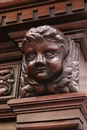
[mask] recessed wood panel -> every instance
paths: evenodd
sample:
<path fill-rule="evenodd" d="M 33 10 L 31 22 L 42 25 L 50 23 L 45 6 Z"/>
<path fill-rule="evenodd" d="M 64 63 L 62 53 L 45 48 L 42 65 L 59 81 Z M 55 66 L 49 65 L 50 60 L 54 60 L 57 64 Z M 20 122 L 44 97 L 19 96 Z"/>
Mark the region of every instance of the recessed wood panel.
<path fill-rule="evenodd" d="M 9 63 L 4 64 L 6 63 L 2 64 L 0 64 L 0 99 L 1 103 L 3 99 L 3 101 L 6 101 L 12 98 L 16 98 L 18 95 L 18 86 L 19 82 L 20 70 L 20 63 L 16 64 L 15 63 L 11 63 L 7 62 Z M 6 88 L 6 93 L 5 91 Z"/>

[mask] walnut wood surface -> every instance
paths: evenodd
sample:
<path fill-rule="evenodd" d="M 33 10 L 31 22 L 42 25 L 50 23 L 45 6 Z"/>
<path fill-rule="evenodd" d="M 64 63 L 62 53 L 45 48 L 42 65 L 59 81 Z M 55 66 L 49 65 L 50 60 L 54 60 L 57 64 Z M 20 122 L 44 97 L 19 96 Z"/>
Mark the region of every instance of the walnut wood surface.
<path fill-rule="evenodd" d="M 87 30 L 86 32 L 87 24 L 87 1 L 85 0 L 54 0 L 20 0 L 22 1 L 14 0 L 4 0 L 0 0 L 0 67 L 4 67 L 5 65 L 6 64 L 12 62 L 13 64 L 16 63 L 16 65 L 19 61 L 21 64 L 22 56 L 21 47 L 21 43 L 24 35 L 28 30 L 30 28 L 35 26 L 36 27 L 41 25 L 48 24 L 53 26 L 64 32 L 65 35 L 70 36 L 70 38 L 75 40 L 76 41 L 81 44 L 81 49 L 85 58 L 85 61 L 87 61 Z M 60 102 L 59 99 L 57 104 L 55 100 L 53 100 L 54 97 L 57 98 L 56 96 L 51 96 L 50 99 L 47 95 L 49 103 L 46 103 L 46 98 L 45 96 L 41 98 L 41 97 L 31 99 L 25 98 L 27 99 L 21 99 L 10 101 L 9 103 L 11 107 L 10 108 L 7 104 L 7 100 L 9 100 L 9 98 L 5 97 L 5 101 L 3 97 L 0 101 L 0 123 L 3 122 L 8 122 L 3 120 L 5 119 L 10 120 L 10 121 L 16 117 L 15 113 L 23 113 L 39 111 L 41 106 L 41 111 L 45 110 L 50 112 L 50 108 L 53 104 L 57 105 L 61 106 L 57 109 L 62 108 L 64 108 L 64 104 L 67 111 L 68 109 L 68 102 L 70 105 L 70 109 L 74 109 L 78 108 L 78 112 L 79 110 L 81 115 L 82 112 L 84 116 L 78 115 L 79 119 L 72 120 L 68 122 L 67 123 L 68 120 L 64 122 L 60 122 L 61 126 L 60 126 L 58 122 L 52 122 L 47 124 L 48 129 L 54 129 L 54 125 L 56 130 L 58 127 L 62 129 L 66 126 L 66 130 L 69 128 L 70 130 L 73 129 L 75 130 L 80 128 L 78 126 L 84 125 L 84 126 L 83 130 L 87 130 L 87 123 L 83 116 L 87 117 L 87 108 L 85 99 L 86 95 L 82 94 L 77 94 L 77 93 L 72 96 L 69 96 L 73 94 L 71 94 L 67 96 L 62 95 L 59 96 Z M 21 124 L 21 123 L 17 124 L 17 129 L 22 130 L 26 130 L 29 128 L 36 129 L 34 128 L 41 129 L 46 129 L 44 123 L 40 123 L 40 122 L 35 124 L 31 123 L 30 125 L 26 123 Z M 13 112 L 12 107 L 14 107 L 15 114 L 14 112 Z M 63 96 L 65 97 L 64 101 L 62 100 Z M 53 102 L 51 104 L 50 100 L 51 98 Z M 84 89 L 85 92 L 87 92 L 87 89 Z M 83 91 L 83 86 L 80 86 L 82 89 Z M 55 108 L 53 107 L 52 111 Z M 84 123 L 82 123 L 82 119 Z M 12 97 L 15 98 L 15 96 Z M 6 126 L 5 129 L 7 129 Z"/>

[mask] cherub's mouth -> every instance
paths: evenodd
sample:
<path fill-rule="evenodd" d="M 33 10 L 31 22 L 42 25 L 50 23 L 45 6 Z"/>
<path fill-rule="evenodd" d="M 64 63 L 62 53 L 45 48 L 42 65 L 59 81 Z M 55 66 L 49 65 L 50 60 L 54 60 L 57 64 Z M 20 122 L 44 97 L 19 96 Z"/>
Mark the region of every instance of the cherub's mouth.
<path fill-rule="evenodd" d="M 36 70 L 37 73 L 46 71 L 48 69 L 45 67 L 38 67 Z"/>

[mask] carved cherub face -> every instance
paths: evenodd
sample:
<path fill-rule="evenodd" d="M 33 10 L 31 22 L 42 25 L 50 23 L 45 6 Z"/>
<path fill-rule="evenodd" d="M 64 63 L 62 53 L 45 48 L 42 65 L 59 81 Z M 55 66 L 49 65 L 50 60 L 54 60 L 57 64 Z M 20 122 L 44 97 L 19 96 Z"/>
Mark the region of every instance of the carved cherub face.
<path fill-rule="evenodd" d="M 35 81 L 39 83 L 41 83 L 45 85 L 46 84 L 53 80 L 59 76 L 62 70 L 63 66 L 63 57 L 64 59 L 63 51 L 62 47 L 58 45 L 59 44 L 50 40 L 44 40 L 38 43 L 34 42 L 30 42 L 25 45 L 23 49 L 24 54 L 25 56 L 27 67 L 27 69 L 29 77 Z"/>
<path fill-rule="evenodd" d="M 23 55 L 22 70 L 20 96 L 21 97 L 26 97 L 44 95 L 50 94 L 74 92 L 78 91 L 78 82 L 77 84 L 75 80 L 79 78 L 77 78 L 78 71 L 76 71 L 77 65 L 78 65 L 78 61 L 75 59 L 78 59 L 78 55 L 77 54 L 75 58 L 74 55 L 74 53 L 78 54 L 78 51 L 77 44 L 73 42 L 70 38 L 66 38 L 66 36 L 61 32 L 57 29 L 48 25 L 43 25 L 45 26 L 40 26 L 36 28 L 31 28 L 25 35 L 22 43 Z M 72 71 L 73 69 L 73 73 Z M 75 77 L 76 75 L 76 79 Z"/>
<path fill-rule="evenodd" d="M 25 59 L 27 68 L 27 73 L 29 78 L 32 79 L 38 83 L 42 83 L 44 85 L 48 84 L 49 82 L 54 80 L 60 76 L 63 68 L 63 61 L 68 51 L 68 43 L 64 35 L 58 30 L 50 26 L 46 25 L 35 28 L 31 28 L 26 34 L 23 40 L 22 46 L 24 55 L 25 55 Z"/>

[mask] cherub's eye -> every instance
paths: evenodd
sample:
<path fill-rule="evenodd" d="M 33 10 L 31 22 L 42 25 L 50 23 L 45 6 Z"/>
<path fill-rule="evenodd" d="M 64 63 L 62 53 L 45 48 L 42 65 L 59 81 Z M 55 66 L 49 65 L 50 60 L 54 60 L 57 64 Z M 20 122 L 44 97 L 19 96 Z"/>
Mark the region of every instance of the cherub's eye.
<path fill-rule="evenodd" d="M 54 57 L 55 57 L 56 53 L 55 55 L 55 52 L 51 51 L 49 51 L 45 53 L 44 56 L 49 59 L 50 59 Z"/>
<path fill-rule="evenodd" d="M 36 57 L 36 55 L 34 54 L 28 54 L 27 59 L 29 61 L 33 61 Z"/>

